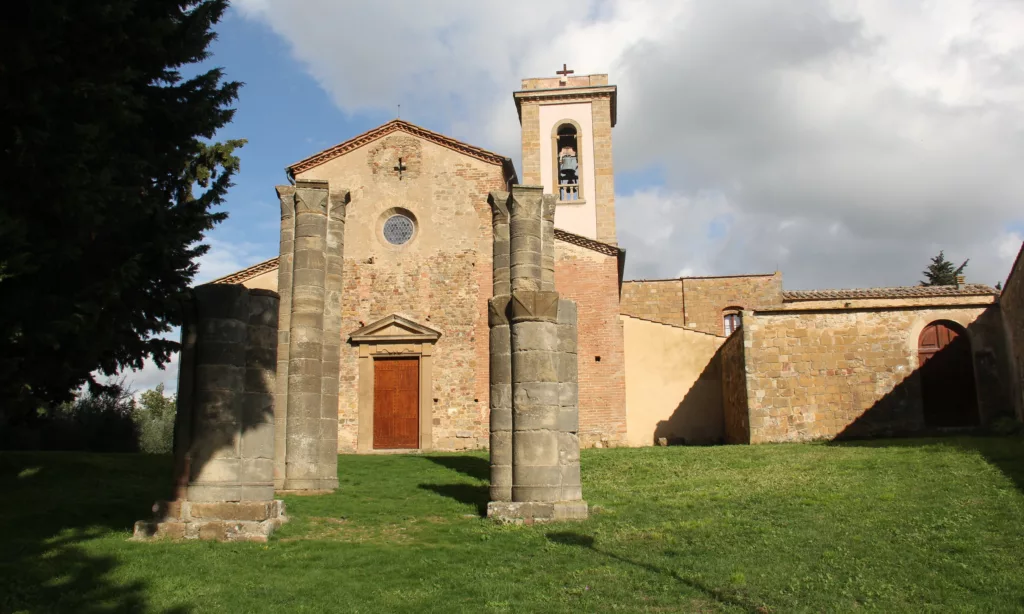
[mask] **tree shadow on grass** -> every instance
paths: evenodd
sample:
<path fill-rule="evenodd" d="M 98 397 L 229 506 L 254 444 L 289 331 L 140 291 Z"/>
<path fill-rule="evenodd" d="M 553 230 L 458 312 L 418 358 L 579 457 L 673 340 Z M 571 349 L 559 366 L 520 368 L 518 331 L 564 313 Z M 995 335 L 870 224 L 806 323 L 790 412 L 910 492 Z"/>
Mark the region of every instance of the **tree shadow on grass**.
<path fill-rule="evenodd" d="M 4 493 L 5 502 L 0 511 L 0 612 L 34 611 L 53 611 L 89 614 L 123 614 L 154 611 L 147 601 L 147 582 L 117 583 L 111 575 L 122 563 L 116 556 L 93 554 L 85 545 L 91 541 L 110 537 L 112 532 L 121 533 L 126 540 L 134 521 L 147 516 L 148 503 L 166 496 L 166 476 L 170 471 L 171 458 L 165 457 L 72 453 L 2 453 L 0 457 L 0 492 Z M 175 614 L 189 612 L 187 607 L 166 610 Z"/>
<path fill-rule="evenodd" d="M 677 572 L 650 564 L 630 559 L 610 551 L 600 549 L 595 546 L 595 537 L 574 532 L 564 531 L 562 532 L 550 532 L 546 534 L 547 539 L 551 542 L 567 546 L 573 546 L 586 549 L 614 560 L 638 567 L 652 573 L 665 576 L 673 579 L 680 583 L 697 590 L 720 603 L 737 607 L 753 614 L 763 614 L 771 610 L 764 605 L 754 603 L 740 595 L 734 594 L 707 586 L 701 582 L 683 577 Z"/>

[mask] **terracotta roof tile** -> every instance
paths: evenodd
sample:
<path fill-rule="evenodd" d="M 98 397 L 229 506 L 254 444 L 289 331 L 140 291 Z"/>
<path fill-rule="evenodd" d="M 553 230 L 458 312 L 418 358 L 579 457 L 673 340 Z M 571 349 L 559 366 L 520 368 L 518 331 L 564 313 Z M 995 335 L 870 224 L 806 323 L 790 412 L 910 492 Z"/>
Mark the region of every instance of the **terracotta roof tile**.
<path fill-rule="evenodd" d="M 564 242 L 587 248 L 600 253 L 611 256 L 618 256 L 622 249 L 616 246 L 562 230 L 555 227 L 554 233 L 555 238 Z"/>
<path fill-rule="evenodd" d="M 783 298 L 785 302 L 820 300 L 864 299 L 889 299 L 970 296 L 995 295 L 1000 294 L 995 289 L 983 284 L 967 284 L 963 286 L 914 286 L 879 288 L 839 289 L 788 291 L 783 291 Z"/>
<path fill-rule="evenodd" d="M 408 122 L 396 119 L 339 144 L 290 165 L 285 169 L 294 175 L 320 165 L 394 132 L 401 131 L 448 148 L 482 161 L 502 166 L 511 164 L 509 158 L 431 131 Z"/>
<path fill-rule="evenodd" d="M 258 263 L 247 268 L 211 281 L 206 283 L 213 284 L 236 284 L 243 283 L 264 273 L 278 269 L 278 256 L 259 263 Z"/>

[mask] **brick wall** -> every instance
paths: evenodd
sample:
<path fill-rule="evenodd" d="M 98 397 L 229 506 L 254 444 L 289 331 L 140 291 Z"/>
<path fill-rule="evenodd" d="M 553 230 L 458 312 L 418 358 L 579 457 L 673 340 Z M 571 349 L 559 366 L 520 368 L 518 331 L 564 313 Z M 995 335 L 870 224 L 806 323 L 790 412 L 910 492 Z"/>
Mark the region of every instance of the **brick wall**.
<path fill-rule="evenodd" d="M 732 334 L 721 347 L 717 358 L 720 362 L 724 426 L 724 438 L 727 443 L 745 444 L 750 442 L 750 437 L 744 351 L 744 331 L 742 328 Z"/>
<path fill-rule="evenodd" d="M 678 279 L 672 280 L 655 280 L 651 281 L 641 280 L 623 282 L 622 287 L 622 294 L 620 308 L 622 314 L 653 321 L 681 326 L 685 325 L 683 310 L 683 289 L 682 281 Z"/>
<path fill-rule="evenodd" d="M 682 278 L 685 327 L 717 335 L 724 335 L 723 310 L 732 307 L 747 309 L 766 309 L 780 306 L 782 302 L 782 274 L 777 272 L 772 275 L 762 275 L 722 277 Z"/>
<path fill-rule="evenodd" d="M 556 288 L 563 298 L 575 300 L 578 305 L 578 329 L 580 436 L 582 446 L 624 444 L 626 435 L 624 354 L 622 325 L 619 315 L 617 258 L 558 240 L 556 244 L 556 261 L 555 268 Z"/>
<path fill-rule="evenodd" d="M 923 426 L 917 347 L 919 334 L 927 324 L 939 320 L 950 320 L 965 326 L 971 339 L 982 420 L 998 413 L 1008 400 L 999 370 L 1002 332 L 997 313 L 991 306 L 902 308 L 744 314 L 745 355 L 751 443 L 829 439 L 839 436 L 876 436 L 916 431 Z"/>
<path fill-rule="evenodd" d="M 1018 417 L 1024 419 L 1024 365 L 1024 246 L 1022 246 L 1000 297 L 1000 306 L 1004 323 L 1007 333 L 1009 348 L 1016 372 L 1016 376 L 1012 390 Z"/>

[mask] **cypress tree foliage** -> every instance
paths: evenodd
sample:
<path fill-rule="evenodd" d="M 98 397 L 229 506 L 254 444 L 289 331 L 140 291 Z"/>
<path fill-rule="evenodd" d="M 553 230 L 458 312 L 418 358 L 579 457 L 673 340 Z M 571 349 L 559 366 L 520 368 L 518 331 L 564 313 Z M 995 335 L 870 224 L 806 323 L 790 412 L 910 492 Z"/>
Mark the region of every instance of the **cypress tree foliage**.
<path fill-rule="evenodd" d="M 943 250 L 939 254 L 931 259 L 931 264 L 921 273 L 925 276 L 925 280 L 920 281 L 920 286 L 934 286 L 955 285 L 957 276 L 962 274 L 970 259 L 964 261 L 959 267 L 955 267 L 953 263 L 945 259 Z"/>
<path fill-rule="evenodd" d="M 240 162 L 234 152 L 244 140 L 209 144 L 218 129 L 230 122 L 240 84 L 226 80 L 220 69 L 205 70 L 195 64 L 208 58 L 213 28 L 227 8 L 227 0 L 36 0 L 20 5 L 17 16 L 0 25 L 0 346 L 0 424 L 33 414 L 36 405 L 66 402 L 83 383 L 102 390 L 91 373 L 112 374 L 124 368 L 141 368 L 147 356 L 164 365 L 178 344 L 155 337 L 179 323 L 178 304 L 197 272 L 196 259 L 209 248 L 199 243 L 204 233 L 227 216 L 211 210 L 222 201 Z"/>

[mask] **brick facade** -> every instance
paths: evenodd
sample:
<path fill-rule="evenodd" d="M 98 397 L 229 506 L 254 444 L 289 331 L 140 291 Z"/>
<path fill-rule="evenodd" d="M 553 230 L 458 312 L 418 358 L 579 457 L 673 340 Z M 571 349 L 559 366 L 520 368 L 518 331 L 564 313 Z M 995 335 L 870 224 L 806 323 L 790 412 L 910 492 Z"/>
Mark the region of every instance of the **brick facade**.
<path fill-rule="evenodd" d="M 620 445 L 625 441 L 626 431 L 625 398 L 625 364 L 622 324 L 619 317 L 618 282 L 618 265 L 616 257 L 598 253 L 587 248 L 559 241 L 556 245 L 555 277 L 557 290 L 564 299 L 576 300 L 578 307 L 579 410 L 581 445 L 587 447 L 597 445 Z"/>
<path fill-rule="evenodd" d="M 1000 306 L 1008 340 L 1009 350 L 1015 364 L 1016 372 L 1011 393 L 1013 396 L 1018 417 L 1024 420 L 1024 246 L 1023 246 L 1007 279 L 1000 297 Z"/>

